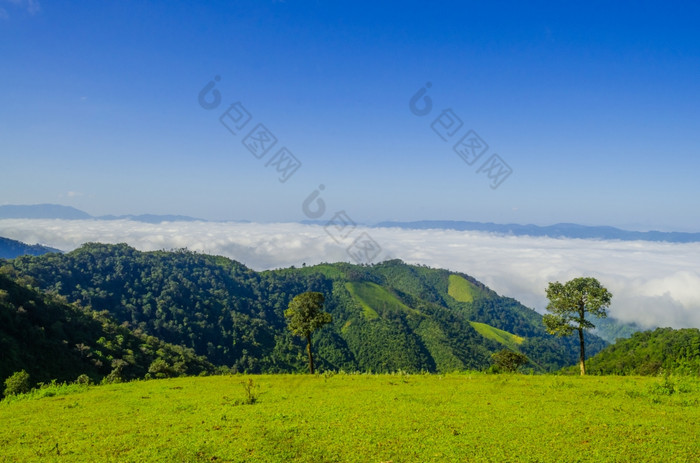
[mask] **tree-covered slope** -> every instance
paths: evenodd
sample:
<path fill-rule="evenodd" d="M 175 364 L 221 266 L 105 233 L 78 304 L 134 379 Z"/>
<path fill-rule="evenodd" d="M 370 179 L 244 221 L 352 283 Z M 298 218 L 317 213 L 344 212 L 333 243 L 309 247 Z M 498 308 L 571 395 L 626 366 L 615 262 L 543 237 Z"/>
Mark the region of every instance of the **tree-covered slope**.
<path fill-rule="evenodd" d="M 547 370 L 555 369 L 558 364 L 568 365 L 577 362 L 578 342 L 574 337 L 562 338 L 554 338 L 546 332 L 540 314 L 511 298 L 501 296 L 471 276 L 442 269 L 433 269 L 428 267 L 407 265 L 399 261 L 388 261 L 372 266 L 372 272 L 384 277 L 387 284 L 431 301 L 472 322 L 482 323 L 524 339 L 518 346 L 518 350 L 528 356 L 536 367 Z M 591 334 L 586 333 L 587 355 L 593 355 L 606 345 L 605 341 Z M 494 337 L 483 336 L 490 339 Z"/>
<path fill-rule="evenodd" d="M 636 324 L 635 323 L 623 322 L 612 317 L 609 317 L 604 319 L 600 319 L 595 323 L 596 327 L 592 332 L 610 344 L 614 343 L 619 339 L 623 339 L 631 337 L 636 332 L 643 331 L 643 328 Z"/>
<path fill-rule="evenodd" d="M 502 297 L 468 275 L 406 264 L 397 259 L 368 267 L 342 263 L 256 272 L 233 260 L 184 251 L 168 252 L 140 252 L 126 245 L 105 245 L 92 243 L 70 253 L 33 257 L 25 256 L 4 263 L 4 271 L 32 285 L 92 309 L 105 310 L 126 326 L 191 349 L 218 365 L 230 366 L 237 371 L 260 372 L 301 371 L 305 368 L 304 343 L 287 332 L 283 313 L 294 296 L 306 291 L 322 292 L 326 298 L 325 310 L 333 315 L 333 323 L 314 334 L 313 340 L 318 366 L 322 369 L 377 371 L 444 371 L 487 368 L 491 353 L 503 348 L 502 339 L 523 339 L 510 345 L 528 356 L 537 370 L 558 369 L 575 361 L 578 347 L 574 338 L 559 339 L 546 334 L 539 314 L 510 298 Z M 589 335 L 587 350 L 592 354 L 603 348 L 604 341 Z M 480 333 L 471 323 L 479 323 Z"/>
<path fill-rule="evenodd" d="M 282 318 L 268 319 L 266 315 L 275 315 L 274 311 L 266 312 L 262 301 L 266 299 L 259 293 L 260 279 L 256 273 L 233 261 L 212 256 L 206 256 L 184 251 L 141 253 L 126 245 L 87 244 L 75 251 L 61 255 L 53 254 L 35 258 L 26 256 L 11 261 L 19 276 L 27 278 L 28 282 L 44 290 L 65 296 L 68 300 L 99 311 L 106 310 L 121 323 L 169 342 L 190 348 L 219 365 L 237 365 L 242 371 L 269 353 L 264 348 L 274 343 L 273 335 L 283 326 Z"/>
<path fill-rule="evenodd" d="M 0 237 L 0 258 L 6 259 L 10 259 L 24 255 L 32 255 L 36 256 L 52 252 L 60 252 L 59 250 L 37 244 L 33 245 L 26 244 L 20 241 L 13 240 L 8 238 Z"/>
<path fill-rule="evenodd" d="M 664 372 L 685 374 L 700 375 L 700 329 L 684 329 L 659 328 L 650 331 L 636 332 L 628 339 L 621 339 L 606 348 L 587 361 L 587 370 L 592 374 L 654 375 Z"/>
<path fill-rule="evenodd" d="M 151 336 L 136 334 L 127 328 L 119 325 L 105 314 L 65 303 L 60 297 L 51 296 L 23 286 L 4 275 L 0 274 L 0 384 L 15 371 L 26 370 L 30 375 L 32 382 L 47 382 L 53 379 L 61 381 L 72 381 L 82 374 L 86 374 L 96 381 L 111 374 L 111 379 L 131 379 L 144 377 L 150 370 L 155 375 L 199 374 L 204 371 L 213 371 L 213 366 L 203 358 L 198 358 L 190 351 L 181 347 L 167 344 Z"/>

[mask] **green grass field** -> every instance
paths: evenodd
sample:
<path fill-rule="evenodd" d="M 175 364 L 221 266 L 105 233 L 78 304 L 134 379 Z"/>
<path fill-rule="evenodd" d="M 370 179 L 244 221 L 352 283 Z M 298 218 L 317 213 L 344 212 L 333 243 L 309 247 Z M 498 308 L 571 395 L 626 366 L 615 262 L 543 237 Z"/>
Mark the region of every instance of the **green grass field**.
<path fill-rule="evenodd" d="M 700 461 L 700 384 L 697 379 L 632 377 L 580 377 L 464 374 L 446 375 L 372 375 L 360 374 L 225 376 L 156 380 L 92 387 L 81 392 L 0 403 L 0 454 L 4 461 L 108 461 L 131 462 L 153 461 L 352 462 L 575 461 L 660 461 Z M 252 379 L 256 403 L 246 404 L 248 396 L 242 385 Z"/>

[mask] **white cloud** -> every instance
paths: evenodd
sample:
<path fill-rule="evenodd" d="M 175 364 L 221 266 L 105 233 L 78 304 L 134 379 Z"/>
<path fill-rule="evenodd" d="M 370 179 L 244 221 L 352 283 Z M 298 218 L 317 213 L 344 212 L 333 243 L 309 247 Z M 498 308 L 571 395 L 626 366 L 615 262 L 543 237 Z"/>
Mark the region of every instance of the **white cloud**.
<path fill-rule="evenodd" d="M 442 230 L 357 229 L 342 246 L 338 244 L 319 225 L 186 222 L 151 224 L 132 221 L 78 221 L 6 219 L 0 221 L 0 235 L 30 243 L 37 242 L 69 251 L 88 241 L 112 243 L 126 242 L 140 250 L 183 248 L 230 257 L 258 270 L 322 262 L 351 261 L 345 248 L 364 230 L 384 248 L 380 257 L 392 256 L 411 262 L 463 272 L 473 276 L 501 294 L 513 297 L 541 312 L 547 303 L 543 292 L 549 281 L 564 281 L 579 276 L 595 276 L 614 294 L 610 313 L 623 320 L 637 321 L 647 326 L 700 327 L 700 243 L 678 244 L 632 241 L 612 241 L 503 236 L 485 233 Z"/>
<path fill-rule="evenodd" d="M 41 8 L 39 2 L 35 0 L 5 0 L 5 2 L 8 2 L 21 8 L 26 10 L 29 14 L 33 15 L 41 11 Z"/>

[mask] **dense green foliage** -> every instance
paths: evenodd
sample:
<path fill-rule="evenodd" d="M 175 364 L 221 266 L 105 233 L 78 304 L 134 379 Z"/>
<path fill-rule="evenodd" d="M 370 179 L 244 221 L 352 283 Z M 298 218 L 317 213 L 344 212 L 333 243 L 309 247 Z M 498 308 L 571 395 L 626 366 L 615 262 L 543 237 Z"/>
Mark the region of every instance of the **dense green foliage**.
<path fill-rule="evenodd" d="M 24 370 L 16 372 L 6 379 L 4 383 L 5 384 L 4 395 L 7 396 L 27 393 L 31 390 L 30 383 L 30 379 L 29 374 Z"/>
<path fill-rule="evenodd" d="M 274 331 L 270 325 L 276 320 L 267 320 L 263 303 L 265 296 L 255 292 L 259 286 L 259 276 L 241 265 L 229 260 L 186 252 L 167 252 L 141 253 L 126 245 L 88 244 L 76 251 L 66 254 L 51 254 L 40 257 L 22 257 L 14 260 L 12 264 L 23 271 L 17 276 L 26 283 L 59 295 L 86 308 L 108 311 L 119 323 L 169 342 L 190 348 L 219 365 L 234 365 L 240 369 L 246 369 L 264 356 L 261 346 L 274 343 Z M 277 322 L 281 328 L 283 324 L 280 313 Z"/>
<path fill-rule="evenodd" d="M 658 328 L 654 330 L 634 333 L 631 338 L 618 340 L 616 344 L 609 346 L 587 361 L 588 371 L 595 374 L 648 375 L 656 375 L 662 372 L 680 374 L 700 375 L 700 329 L 686 329 Z"/>
<path fill-rule="evenodd" d="M 325 299 L 322 293 L 309 291 L 298 295 L 293 298 L 284 314 L 288 321 L 288 329 L 296 335 L 305 338 L 309 336 L 318 329 L 332 321 L 332 316 L 323 310 L 323 306 Z"/>
<path fill-rule="evenodd" d="M 292 372 L 306 370 L 305 342 L 287 331 L 284 312 L 293 297 L 307 291 L 321 292 L 325 298 L 325 310 L 332 315 L 332 324 L 312 335 L 318 367 L 323 370 L 370 371 L 448 371 L 489 368 L 491 354 L 503 348 L 503 339 L 523 339 L 516 345 L 507 346 L 527 355 L 536 371 L 556 370 L 575 361 L 577 344 L 574 338 L 554 338 L 546 334 L 541 315 L 510 298 L 502 297 L 468 275 L 406 264 L 397 260 L 370 266 L 360 266 L 342 263 L 257 272 L 229 259 L 185 251 L 140 252 L 126 245 L 106 245 L 92 243 L 66 254 L 49 254 L 37 257 L 26 256 L 0 263 L 2 271 L 21 283 L 61 297 L 86 309 L 105 311 L 126 329 L 134 330 L 192 350 L 217 365 L 226 366 L 240 372 Z M 488 325 L 506 334 L 496 340 L 475 330 L 471 322 Z M 593 354 L 606 344 L 593 335 L 586 339 Z M 169 371 L 156 365 L 154 371 L 165 374 Z"/>
<path fill-rule="evenodd" d="M 607 318 L 606 308 L 610 305 L 612 295 L 600 283 L 597 279 L 590 277 L 572 279 L 564 284 L 557 282 L 550 283 L 545 293 L 550 301 L 546 309 L 552 314 L 546 314 L 543 318 L 547 331 L 551 334 L 567 336 L 575 332 L 595 328 L 589 317 Z"/>
<path fill-rule="evenodd" d="M 173 368 L 173 375 L 184 374 L 196 374 L 213 370 L 213 366 L 203 359 L 195 357 L 192 352 L 179 346 L 169 345 L 152 336 L 136 334 L 124 326 L 120 326 L 106 314 L 65 303 L 56 296 L 51 296 L 22 286 L 0 274 L 0 384 L 16 372 L 26 370 L 33 384 L 52 380 L 71 381 L 85 373 L 96 382 L 108 376 L 112 380 L 131 379 L 144 377 L 153 361 L 160 360 Z"/>
<path fill-rule="evenodd" d="M 78 389 L 66 387 L 47 388 L 28 398 L 0 403 L 0 453 L 8 461 L 75 462 L 434 462 L 695 462 L 700 454 L 698 407 L 700 403 L 700 384 L 696 378 L 602 377 L 588 376 L 452 374 L 444 375 L 410 375 L 400 373 L 390 375 L 346 374 L 302 375 L 216 376 L 143 381 Z"/>
<path fill-rule="evenodd" d="M 516 372 L 520 367 L 529 363 L 529 359 L 524 354 L 507 349 L 503 349 L 493 354 L 492 353 L 493 367 L 496 372 Z"/>

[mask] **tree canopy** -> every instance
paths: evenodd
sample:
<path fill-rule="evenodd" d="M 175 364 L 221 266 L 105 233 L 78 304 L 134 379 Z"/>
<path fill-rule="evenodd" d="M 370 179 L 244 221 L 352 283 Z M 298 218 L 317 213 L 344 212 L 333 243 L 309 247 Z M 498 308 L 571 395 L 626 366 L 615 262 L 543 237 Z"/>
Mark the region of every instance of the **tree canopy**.
<path fill-rule="evenodd" d="M 492 362 L 498 371 L 515 372 L 519 367 L 529 363 L 529 359 L 524 354 L 507 349 L 503 349 L 491 355 Z"/>
<path fill-rule="evenodd" d="M 307 340 L 307 349 L 310 373 L 314 374 L 314 366 L 311 348 L 311 334 L 318 329 L 327 324 L 331 323 L 332 319 L 331 315 L 323 310 L 323 306 L 325 299 L 322 293 L 316 292 L 306 292 L 297 296 L 290 302 L 289 307 L 284 313 L 288 320 L 288 327 L 291 332 Z"/>
<path fill-rule="evenodd" d="M 610 304 L 613 295 L 596 279 L 591 277 L 582 277 L 571 280 L 564 284 L 557 282 L 549 283 L 546 293 L 549 302 L 547 309 L 551 314 L 544 315 L 543 321 L 548 333 L 558 336 L 570 336 L 575 330 L 579 333 L 580 349 L 580 367 L 581 375 L 585 375 L 585 355 L 584 330 L 595 328 L 595 325 L 586 318 L 587 314 L 601 318 L 607 317 L 606 309 Z"/>

